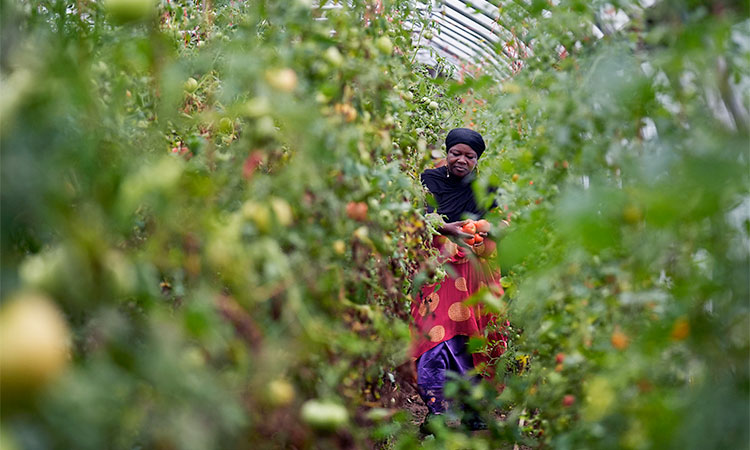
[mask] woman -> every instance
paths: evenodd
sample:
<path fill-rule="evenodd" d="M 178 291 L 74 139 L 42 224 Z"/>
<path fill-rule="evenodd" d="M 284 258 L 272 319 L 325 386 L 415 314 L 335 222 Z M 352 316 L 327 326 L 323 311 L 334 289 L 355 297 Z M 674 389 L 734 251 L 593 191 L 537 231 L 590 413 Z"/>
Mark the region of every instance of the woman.
<path fill-rule="evenodd" d="M 472 184 L 477 161 L 485 149 L 484 141 L 479 133 L 465 128 L 457 128 L 449 132 L 446 138 L 447 158 L 444 166 L 424 171 L 421 176 L 422 183 L 437 201 L 437 213 L 447 218 L 433 244 L 439 248 L 445 260 L 448 276 L 439 284 L 424 286 L 412 307 L 415 335 L 412 357 L 416 358 L 417 382 L 422 397 L 429 409 L 429 416 L 443 414 L 446 409 L 443 388 L 449 371 L 464 376 L 473 376 L 475 367 L 485 364 L 490 354 L 470 354 L 466 345 L 470 336 L 484 336 L 487 326 L 495 323 L 495 317 L 482 311 L 481 305 L 469 306 L 463 302 L 484 285 L 498 295 L 502 295 L 502 288 L 499 283 L 499 272 L 493 273 L 487 262 L 474 257 L 493 250 L 494 243 L 488 240 L 472 248 L 455 244 L 451 239 L 459 240 L 472 237 L 461 229 L 468 219 L 481 219 L 486 212 L 476 204 Z M 495 346 L 494 357 L 504 349 L 504 338 L 498 333 L 492 333 L 487 340 Z M 484 424 L 475 417 L 467 425 L 472 429 L 483 428 Z"/>

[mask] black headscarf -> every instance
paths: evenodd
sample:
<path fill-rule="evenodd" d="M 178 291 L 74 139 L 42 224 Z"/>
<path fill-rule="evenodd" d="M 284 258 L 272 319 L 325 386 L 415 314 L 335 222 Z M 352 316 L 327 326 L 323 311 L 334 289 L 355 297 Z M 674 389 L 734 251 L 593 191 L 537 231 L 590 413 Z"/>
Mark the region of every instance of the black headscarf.
<path fill-rule="evenodd" d="M 446 137 L 445 143 L 446 145 L 446 151 L 450 150 L 454 145 L 462 143 L 468 145 L 476 152 L 478 159 L 485 149 L 485 143 L 481 135 L 476 131 L 466 128 L 457 128 L 450 131 Z"/>
<path fill-rule="evenodd" d="M 480 218 L 487 212 L 476 205 L 472 184 L 475 177 L 473 173 L 467 175 L 463 177 L 448 176 L 448 166 L 425 170 L 420 177 L 422 183 L 434 197 L 437 204 L 437 214 L 446 215 L 449 223 L 461 220 L 468 216 L 474 219 Z M 477 154 L 477 159 L 485 149 L 485 144 L 481 135 L 476 131 L 465 128 L 458 128 L 450 131 L 446 138 L 446 151 L 457 144 L 462 143 L 469 145 Z M 427 209 L 431 213 L 434 209 L 428 204 Z"/>

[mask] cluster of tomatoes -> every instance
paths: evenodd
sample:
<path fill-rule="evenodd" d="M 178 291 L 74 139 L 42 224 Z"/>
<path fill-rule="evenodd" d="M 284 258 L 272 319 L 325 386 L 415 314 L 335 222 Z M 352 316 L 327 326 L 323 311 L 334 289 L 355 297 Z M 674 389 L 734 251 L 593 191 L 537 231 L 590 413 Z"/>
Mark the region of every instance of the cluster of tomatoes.
<path fill-rule="evenodd" d="M 484 238 L 481 233 L 487 233 L 491 230 L 491 225 L 486 219 L 481 219 L 477 221 L 469 220 L 462 226 L 461 231 L 465 233 L 474 236 L 470 238 L 465 238 L 464 241 L 469 245 L 481 244 L 484 240 Z"/>

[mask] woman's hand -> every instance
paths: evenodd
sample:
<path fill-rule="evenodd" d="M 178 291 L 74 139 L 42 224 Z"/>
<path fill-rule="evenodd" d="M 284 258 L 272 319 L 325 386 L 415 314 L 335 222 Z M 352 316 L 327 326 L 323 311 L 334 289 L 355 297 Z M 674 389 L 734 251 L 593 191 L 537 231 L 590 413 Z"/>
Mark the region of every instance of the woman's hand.
<path fill-rule="evenodd" d="M 472 238 L 474 236 L 469 234 L 462 231 L 462 226 L 466 224 L 468 220 L 447 223 L 439 230 L 443 235 L 453 237 L 464 239 Z"/>

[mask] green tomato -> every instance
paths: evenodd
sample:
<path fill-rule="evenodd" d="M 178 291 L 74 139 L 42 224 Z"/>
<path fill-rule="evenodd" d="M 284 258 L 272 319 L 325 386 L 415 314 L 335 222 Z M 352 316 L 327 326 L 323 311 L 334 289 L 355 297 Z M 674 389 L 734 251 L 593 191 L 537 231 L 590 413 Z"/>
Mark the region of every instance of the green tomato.
<path fill-rule="evenodd" d="M 229 118 L 225 117 L 220 120 L 219 125 L 219 131 L 225 134 L 229 134 L 232 133 L 234 128 L 232 120 Z"/>
<path fill-rule="evenodd" d="M 314 399 L 308 401 L 302 406 L 301 413 L 302 420 L 313 428 L 321 430 L 335 430 L 345 425 L 348 420 L 348 411 L 343 406 L 333 402 L 316 400 Z"/>
<path fill-rule="evenodd" d="M 334 46 L 330 46 L 324 54 L 325 59 L 334 67 L 339 67 L 344 63 L 344 59 L 339 50 Z"/>
<path fill-rule="evenodd" d="M 386 36 L 380 36 L 375 42 L 376 47 L 381 53 L 390 55 L 393 49 L 393 45 L 390 39 Z"/>
<path fill-rule="evenodd" d="M 186 81 L 183 86 L 185 90 L 186 91 L 190 93 L 194 92 L 198 87 L 198 81 L 191 77 L 186 80 Z"/>

